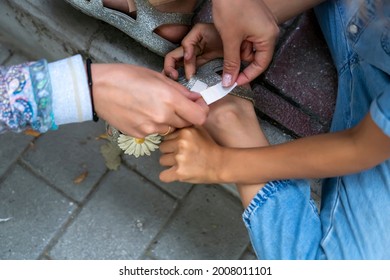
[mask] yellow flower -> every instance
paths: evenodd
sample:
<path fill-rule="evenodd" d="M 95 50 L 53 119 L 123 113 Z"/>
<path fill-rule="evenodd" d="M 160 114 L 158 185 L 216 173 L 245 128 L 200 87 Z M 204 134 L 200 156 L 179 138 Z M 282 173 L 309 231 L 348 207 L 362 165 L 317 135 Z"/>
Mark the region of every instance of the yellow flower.
<path fill-rule="evenodd" d="M 148 155 L 150 157 L 151 153 L 160 147 L 157 145 L 161 143 L 161 136 L 158 134 L 154 134 L 147 136 L 144 138 L 136 138 L 122 134 L 119 135 L 118 142 L 118 146 L 123 150 L 125 154 L 133 155 L 137 158 L 140 156 Z"/>

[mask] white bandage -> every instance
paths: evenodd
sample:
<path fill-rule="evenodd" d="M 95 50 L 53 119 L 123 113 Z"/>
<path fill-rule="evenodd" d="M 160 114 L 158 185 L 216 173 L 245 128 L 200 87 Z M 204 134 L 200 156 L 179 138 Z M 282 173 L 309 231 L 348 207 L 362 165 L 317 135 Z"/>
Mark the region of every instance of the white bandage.
<path fill-rule="evenodd" d="M 190 90 L 195 92 L 199 92 L 202 96 L 205 101 L 208 105 L 222 98 L 231 92 L 237 85 L 236 83 L 232 86 L 228 88 L 224 88 L 221 83 L 219 83 L 213 86 L 209 87 L 204 83 L 200 81 L 196 81 L 192 88 Z"/>

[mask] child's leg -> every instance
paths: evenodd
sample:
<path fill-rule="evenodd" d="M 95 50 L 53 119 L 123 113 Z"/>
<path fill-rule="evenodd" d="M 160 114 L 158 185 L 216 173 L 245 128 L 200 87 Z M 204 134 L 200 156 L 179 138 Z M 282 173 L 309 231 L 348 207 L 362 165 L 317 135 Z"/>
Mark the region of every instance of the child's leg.
<path fill-rule="evenodd" d="M 265 136 L 260 127 L 252 102 L 242 98 L 230 95 L 229 95 L 210 106 L 210 111 L 209 116 L 206 122 L 205 127 L 217 143 L 223 146 L 230 147 L 239 147 L 244 148 L 265 146 L 269 145 L 268 141 Z M 259 182 L 259 184 L 251 185 L 237 185 L 237 188 L 240 194 L 243 205 L 246 209 L 252 199 L 264 185 Z"/>
<path fill-rule="evenodd" d="M 245 211 L 243 217 L 254 249 L 258 257 L 264 259 L 308 259 L 323 258 L 320 242 L 322 236 L 319 217 L 315 205 L 310 198 L 310 185 L 305 181 L 277 181 L 273 182 L 250 185 L 237 185 Z M 228 96 L 211 105 L 209 116 L 205 126 L 213 138 L 221 145 L 231 147 L 258 147 L 270 145 L 261 129 L 251 101 L 234 96 Z"/>

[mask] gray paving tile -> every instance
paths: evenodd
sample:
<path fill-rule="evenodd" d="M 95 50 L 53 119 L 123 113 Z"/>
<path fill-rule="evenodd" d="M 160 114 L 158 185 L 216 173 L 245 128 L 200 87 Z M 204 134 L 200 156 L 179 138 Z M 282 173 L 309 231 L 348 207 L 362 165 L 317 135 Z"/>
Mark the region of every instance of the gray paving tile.
<path fill-rule="evenodd" d="M 220 184 L 224 189 L 230 193 L 238 198 L 240 198 L 240 196 L 235 184 Z"/>
<path fill-rule="evenodd" d="M 186 198 L 176 214 L 172 219 L 167 227 L 158 238 L 156 243 L 152 247 L 150 253 L 158 259 L 239 259 L 249 244 L 248 235 L 241 218 L 242 210 L 240 203 L 237 198 L 228 193 L 219 186 L 213 186 L 197 185 Z"/>
<path fill-rule="evenodd" d="M 136 158 L 132 156 L 126 155 L 123 158 L 126 163 L 130 166 L 162 188 L 178 198 L 183 198 L 188 192 L 191 188 L 192 184 L 173 182 L 175 183 L 165 183 L 159 180 L 159 176 L 160 172 L 164 170 L 164 167 L 160 166 L 159 162 L 160 152 L 156 151 L 149 157 L 144 157 Z"/>
<path fill-rule="evenodd" d="M 248 246 L 248 248 L 240 258 L 242 260 L 256 260 L 258 259 L 251 246 L 252 245 Z"/>
<path fill-rule="evenodd" d="M 3 176 L 4 172 L 12 165 L 31 142 L 34 138 L 32 136 L 28 136 L 23 134 L 10 133 L 0 134 L 0 144 L 1 142 L 0 151 L 0 176 Z"/>
<path fill-rule="evenodd" d="M 144 251 L 166 222 L 174 210 L 175 201 L 163 193 L 154 186 L 144 181 L 131 171 L 123 167 L 116 172 L 112 172 L 103 180 L 102 184 L 81 212 L 49 254 L 53 259 L 137 259 L 144 255 Z"/>
<path fill-rule="evenodd" d="M 260 120 L 261 127 L 268 140 L 272 145 L 287 142 L 292 140 L 292 137 L 284 133 L 279 129 L 267 122 L 262 120 Z"/>
<path fill-rule="evenodd" d="M 92 188 L 106 171 L 104 160 L 100 152 L 100 146 L 104 143 L 96 138 L 104 132 L 103 122 L 97 123 L 87 122 L 79 124 L 73 124 L 61 126 L 57 131 L 51 131 L 43 135 L 36 141 L 36 145 L 23 156 L 23 160 L 44 177 L 75 200 L 82 201 Z M 84 181 L 79 184 L 75 184 L 74 180 L 86 172 L 89 172 Z"/>
<path fill-rule="evenodd" d="M 74 204 L 69 201 L 44 183 L 24 170 L 22 167 L 18 166 L 13 172 L 0 186 L 0 218 L 5 219 L 10 218 L 8 221 L 4 220 L 0 224 L 0 259 L 37 259 L 52 238 L 68 218 L 75 208 Z"/>
<path fill-rule="evenodd" d="M 254 253 L 246 251 L 243 256 L 241 256 L 240 260 L 256 260 L 258 259 Z"/>

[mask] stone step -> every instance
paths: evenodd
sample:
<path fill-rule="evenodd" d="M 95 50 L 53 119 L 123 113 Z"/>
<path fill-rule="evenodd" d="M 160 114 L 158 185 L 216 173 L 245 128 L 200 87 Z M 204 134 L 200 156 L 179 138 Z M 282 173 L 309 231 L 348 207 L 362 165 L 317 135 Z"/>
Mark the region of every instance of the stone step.
<path fill-rule="evenodd" d="M 337 74 L 332 62 L 330 54 L 315 17 L 313 11 L 309 11 L 284 26 L 283 35 L 279 43 L 279 47 L 274 56 L 273 61 L 266 72 L 255 83 L 254 90 L 256 94 L 256 105 L 258 109 L 272 120 L 276 124 L 293 136 L 300 137 L 323 133 L 329 130 L 334 109 L 337 89 Z"/>

